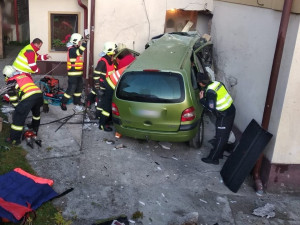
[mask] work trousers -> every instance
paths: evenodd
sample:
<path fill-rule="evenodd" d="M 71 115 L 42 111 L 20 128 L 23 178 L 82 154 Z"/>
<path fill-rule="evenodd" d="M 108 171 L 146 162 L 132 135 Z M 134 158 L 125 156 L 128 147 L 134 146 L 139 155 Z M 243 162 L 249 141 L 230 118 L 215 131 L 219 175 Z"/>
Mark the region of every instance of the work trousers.
<path fill-rule="evenodd" d="M 39 127 L 40 123 L 40 108 L 43 104 L 43 97 L 42 93 L 37 93 L 21 101 L 16 107 L 13 116 L 13 121 L 11 127 L 10 136 L 11 140 L 17 140 L 17 141 L 21 139 L 23 128 L 27 117 L 30 111 L 32 112 L 32 121 L 31 126 L 35 132 L 38 132 Z"/>
<path fill-rule="evenodd" d="M 68 86 L 66 91 L 62 99 L 62 104 L 67 104 L 68 100 L 73 96 L 73 103 L 76 105 L 80 104 L 82 91 L 83 89 L 83 80 L 82 75 L 78 76 L 68 76 Z"/>
<path fill-rule="evenodd" d="M 100 115 L 99 122 L 99 126 L 106 126 L 110 118 L 112 109 L 112 99 L 114 90 L 110 87 L 107 87 L 102 96 L 98 98 L 97 108 L 98 112 L 96 110 L 96 116 L 99 115 Z"/>
<path fill-rule="evenodd" d="M 218 114 L 216 120 L 216 125 L 215 123 L 216 129 L 214 146 L 209 155 L 209 158 L 214 159 L 219 159 L 223 154 L 226 149 L 227 144 L 233 125 L 236 110 L 234 105 L 232 104 L 226 111 L 220 112 Z"/>

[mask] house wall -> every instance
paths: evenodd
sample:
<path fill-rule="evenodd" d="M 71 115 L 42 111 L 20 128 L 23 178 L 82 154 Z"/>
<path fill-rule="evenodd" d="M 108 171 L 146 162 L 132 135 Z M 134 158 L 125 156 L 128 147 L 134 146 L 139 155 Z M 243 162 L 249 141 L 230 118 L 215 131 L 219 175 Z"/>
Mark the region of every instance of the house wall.
<path fill-rule="evenodd" d="M 84 27 L 83 26 L 83 9 L 78 5 L 77 1 L 73 1 L 67 0 L 68 1 L 56 0 L 47 1 L 33 0 L 29 0 L 29 10 L 30 32 L 30 42 L 35 38 L 39 38 L 43 41 L 43 45 L 39 53 L 44 54 L 49 53 L 51 56 L 53 61 L 66 61 L 66 52 L 50 52 L 49 44 L 50 38 L 49 28 L 50 26 L 49 12 L 57 12 L 61 13 L 66 12 L 76 12 L 74 13 L 80 12 L 80 17 L 79 32 L 83 34 Z M 84 3 L 87 1 L 81 1 Z"/>
<path fill-rule="evenodd" d="M 188 10 L 212 10 L 213 0 L 167 0 L 163 1 L 159 0 L 138 0 L 134 1 L 130 0 L 112 0 L 108 1 L 96 1 L 95 11 L 97 12 L 95 18 L 95 39 L 94 52 L 95 50 L 94 58 L 99 59 L 98 55 L 102 50 L 104 42 L 109 41 L 113 41 L 117 43 L 124 43 L 128 47 L 140 52 L 144 50 L 145 45 L 151 38 L 164 32 L 166 10 L 174 8 Z"/>
<path fill-rule="evenodd" d="M 231 90 L 237 110 L 235 124 L 242 132 L 253 118 L 261 124 L 263 114 L 269 80 L 281 17 L 281 12 L 262 8 L 215 1 L 212 25 L 212 37 L 214 45 L 217 73 L 220 79 L 229 84 L 227 81 L 231 79 L 231 76 L 237 79 L 237 85 L 233 87 L 228 86 Z M 297 63 L 299 59 L 299 39 L 298 35 L 300 16 L 292 13 L 290 19 L 275 96 L 273 106 L 269 127 L 268 131 L 274 135 L 271 141 L 265 151 L 265 155 L 271 163 L 287 164 L 300 164 L 300 157 L 297 153 L 300 145 L 300 140 L 297 136 L 297 129 L 300 124 L 300 120 L 297 116 L 299 99 L 296 92 L 300 79 L 296 74 L 299 69 Z"/>

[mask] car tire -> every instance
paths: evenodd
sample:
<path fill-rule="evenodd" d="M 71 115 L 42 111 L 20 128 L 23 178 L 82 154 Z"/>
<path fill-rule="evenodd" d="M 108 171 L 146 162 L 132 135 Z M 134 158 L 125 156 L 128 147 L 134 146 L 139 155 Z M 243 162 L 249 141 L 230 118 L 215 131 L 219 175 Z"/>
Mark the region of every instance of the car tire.
<path fill-rule="evenodd" d="M 198 129 L 196 134 L 194 138 L 189 141 L 189 146 L 196 149 L 201 147 L 203 142 L 204 134 L 204 128 L 203 117 L 202 115 L 200 121 L 199 119 Z"/>

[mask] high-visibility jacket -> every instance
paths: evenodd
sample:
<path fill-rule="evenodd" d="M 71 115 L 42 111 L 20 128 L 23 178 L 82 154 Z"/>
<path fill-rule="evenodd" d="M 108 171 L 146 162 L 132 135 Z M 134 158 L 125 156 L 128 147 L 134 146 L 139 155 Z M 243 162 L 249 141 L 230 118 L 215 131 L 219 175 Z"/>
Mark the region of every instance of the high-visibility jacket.
<path fill-rule="evenodd" d="M 128 66 L 124 66 L 126 67 L 123 67 L 120 69 L 113 72 L 113 73 L 106 77 L 106 80 L 109 85 L 114 89 L 115 89 L 115 87 L 117 84 L 124 71 Z"/>
<path fill-rule="evenodd" d="M 25 57 L 25 52 L 28 51 L 33 51 L 34 53 L 34 60 L 35 64 L 38 57 L 38 55 L 34 49 L 30 43 L 29 45 L 25 46 L 19 53 L 13 64 L 14 68 L 18 71 L 20 71 L 30 73 L 34 73 L 38 71 L 33 71 L 30 66 L 32 66 L 33 65 L 29 65 L 28 62 L 26 55 Z"/>
<path fill-rule="evenodd" d="M 104 77 L 107 77 L 111 75 L 115 72 L 115 67 L 113 63 L 110 65 L 107 60 L 103 57 L 98 60 L 101 61 L 101 60 L 105 62 L 106 66 L 106 76 Z"/>
<path fill-rule="evenodd" d="M 16 75 L 8 79 L 7 81 L 8 85 L 10 82 L 16 82 L 16 84 L 14 88 L 18 91 L 17 95 L 10 95 L 10 100 L 14 106 L 16 106 L 19 98 L 21 101 L 33 95 L 33 94 L 42 93 L 42 92 L 39 87 L 35 85 L 33 81 L 30 77 L 23 73 Z"/>
<path fill-rule="evenodd" d="M 216 110 L 221 111 L 223 111 L 229 108 L 233 102 L 233 100 L 224 86 L 221 82 L 215 81 L 213 82 L 207 86 L 206 91 L 211 90 L 215 91 L 217 95 L 216 104 Z"/>
<path fill-rule="evenodd" d="M 84 60 L 83 62 L 83 57 L 79 52 L 79 50 L 76 51 L 77 57 L 75 58 L 70 58 L 69 53 L 71 48 L 76 48 L 73 46 L 68 49 L 67 62 L 68 77 L 69 76 L 78 76 L 83 74 L 83 66 Z M 81 45 L 80 47 L 82 47 Z"/>

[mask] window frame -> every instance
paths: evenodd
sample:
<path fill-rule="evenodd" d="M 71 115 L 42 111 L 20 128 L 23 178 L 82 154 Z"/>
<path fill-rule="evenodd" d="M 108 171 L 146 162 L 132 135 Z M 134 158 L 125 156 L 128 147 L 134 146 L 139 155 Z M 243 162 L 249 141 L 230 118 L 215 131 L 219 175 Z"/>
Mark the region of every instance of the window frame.
<path fill-rule="evenodd" d="M 48 14 L 48 26 L 49 30 L 48 35 L 49 33 L 48 40 L 48 50 L 49 52 L 58 53 L 63 53 L 67 52 L 67 48 L 60 50 L 58 46 L 57 49 L 54 49 L 52 45 L 52 34 L 53 30 L 52 29 L 52 25 L 51 20 L 53 15 L 72 15 L 77 16 L 77 30 L 74 31 L 74 27 L 72 33 L 80 33 L 81 28 L 80 23 L 81 25 L 81 13 L 79 12 L 73 12 L 55 11 L 49 11 Z"/>

